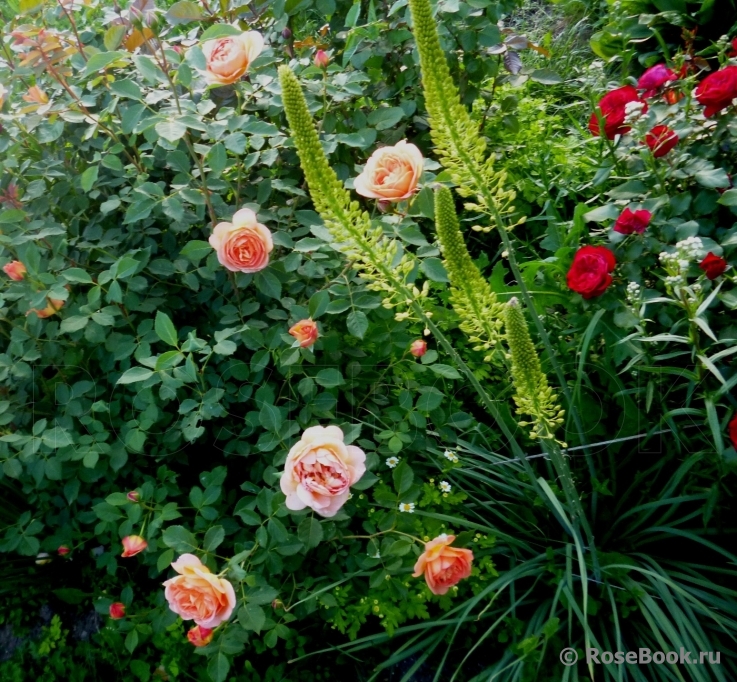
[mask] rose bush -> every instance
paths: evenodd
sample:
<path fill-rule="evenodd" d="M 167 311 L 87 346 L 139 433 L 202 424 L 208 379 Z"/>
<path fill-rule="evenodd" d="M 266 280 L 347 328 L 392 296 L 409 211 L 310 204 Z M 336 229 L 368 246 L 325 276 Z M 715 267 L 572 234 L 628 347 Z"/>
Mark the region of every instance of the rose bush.
<path fill-rule="evenodd" d="M 183 1 L 166 8 L 30 7 L 22 21 L 8 16 L 0 80 L 11 85 L 0 117 L 2 265 L 6 266 L 1 315 L 8 342 L 0 358 L 1 482 L 8 490 L 1 552 L 20 558 L 56 608 L 92 609 L 94 655 L 111 666 L 97 676 L 113 680 L 121 668 L 142 680 L 190 671 L 197 679 L 361 679 L 368 668 L 400 661 L 440 676 L 456 658 L 459 674 L 510 679 L 558 679 L 557 652 L 563 647 L 626 639 L 728 651 L 737 627 L 728 536 L 735 454 L 733 386 L 734 241 L 730 106 L 707 120 L 695 94 L 697 75 L 674 62 L 645 105 L 635 85 L 606 83 L 601 69 L 562 79 L 548 69 L 549 50 L 498 24 L 504 4 L 442 3 L 253 3 L 245 13 Z M 569 125 L 585 88 L 600 105 Z M 682 614 L 695 609 L 702 617 L 682 629 Z"/>

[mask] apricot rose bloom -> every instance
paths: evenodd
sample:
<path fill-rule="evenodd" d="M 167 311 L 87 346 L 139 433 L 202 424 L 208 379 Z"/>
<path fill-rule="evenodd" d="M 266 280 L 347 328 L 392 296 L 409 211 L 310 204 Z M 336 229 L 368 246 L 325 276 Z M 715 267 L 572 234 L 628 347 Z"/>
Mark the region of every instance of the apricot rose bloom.
<path fill-rule="evenodd" d="M 239 80 L 246 72 L 253 61 L 263 50 L 264 43 L 262 35 L 256 31 L 249 31 L 238 35 L 207 41 L 201 46 L 206 60 L 205 80 L 210 84 L 229 85 Z"/>
<path fill-rule="evenodd" d="M 318 338 L 318 331 L 317 324 L 310 318 L 299 321 L 289 329 L 289 334 L 299 341 L 300 347 L 304 348 L 312 346 Z"/>
<path fill-rule="evenodd" d="M 3 271 L 13 280 L 18 281 L 22 281 L 27 271 L 26 266 L 20 261 L 15 260 L 3 266 Z"/>
<path fill-rule="evenodd" d="M 423 158 L 421 153 L 415 145 L 403 140 L 392 146 L 388 146 L 377 149 L 368 160 L 362 173 L 355 178 L 354 185 L 356 192 L 365 197 L 389 201 L 400 201 L 411 197 L 416 190 L 423 170 Z"/>
<path fill-rule="evenodd" d="M 40 310 L 33 308 L 26 312 L 27 317 L 31 312 L 35 312 L 39 318 L 47 318 L 58 312 L 64 305 L 65 301 L 58 299 L 47 298 L 47 305 L 44 309 Z"/>
<path fill-rule="evenodd" d="M 267 267 L 269 262 L 269 255 L 273 248 L 272 234 L 266 226 L 257 222 L 257 216 L 251 209 L 242 208 L 233 215 L 232 222 L 222 222 L 215 226 L 209 240 L 210 245 L 216 250 L 218 261 L 227 269 L 234 272 L 255 273 Z"/>
<path fill-rule="evenodd" d="M 185 620 L 193 620 L 200 628 L 212 629 L 229 619 L 236 604 L 236 597 L 232 583 L 215 575 L 194 555 L 186 553 L 170 565 L 179 575 L 164 582 L 166 598 L 172 611 Z"/>
<path fill-rule="evenodd" d="M 429 588 L 433 594 L 440 595 L 446 594 L 449 588 L 455 585 L 461 580 L 470 577 L 473 558 L 473 552 L 469 549 L 450 547 L 455 539 L 454 535 L 442 534 L 425 544 L 425 551 L 420 556 L 415 564 L 413 577 L 419 577 L 423 575 Z"/>
<path fill-rule="evenodd" d="M 413 356 L 417 357 L 421 357 L 425 355 L 427 351 L 427 343 L 421 339 L 413 341 L 410 347 L 410 352 Z"/>
<path fill-rule="evenodd" d="M 192 645 L 196 647 L 203 647 L 210 643 L 213 637 L 213 629 L 207 628 L 197 625 L 196 625 L 187 632 L 187 638 Z"/>
<path fill-rule="evenodd" d="M 327 427 L 315 426 L 306 429 L 299 440 L 289 451 L 280 483 L 281 489 L 287 497 L 286 507 L 295 511 L 309 507 L 323 517 L 334 517 L 349 498 L 351 485 L 355 484 L 365 473 L 365 454 L 359 447 L 344 444 L 344 434 L 339 427 L 331 425 Z"/>
<path fill-rule="evenodd" d="M 148 545 L 146 540 L 143 537 L 135 535 L 127 536 L 122 539 L 122 544 L 125 551 L 120 555 L 125 558 L 132 557 L 146 549 Z"/>

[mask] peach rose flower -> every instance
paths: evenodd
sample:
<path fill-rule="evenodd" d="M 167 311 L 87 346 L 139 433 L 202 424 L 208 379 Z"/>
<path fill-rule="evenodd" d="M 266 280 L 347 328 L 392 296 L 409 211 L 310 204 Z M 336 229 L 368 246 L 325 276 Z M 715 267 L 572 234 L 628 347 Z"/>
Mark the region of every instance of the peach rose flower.
<path fill-rule="evenodd" d="M 310 318 L 298 322 L 289 329 L 289 334 L 299 341 L 300 347 L 305 348 L 312 346 L 318 338 L 318 329 L 316 323 Z"/>
<path fill-rule="evenodd" d="M 365 197 L 397 202 L 408 198 L 415 192 L 423 170 L 423 158 L 421 153 L 415 145 L 403 140 L 392 146 L 388 146 L 377 149 L 368 160 L 362 173 L 355 178 L 354 185 L 356 192 Z"/>
<path fill-rule="evenodd" d="M 16 260 L 9 263 L 3 266 L 3 271 L 13 280 L 18 281 L 22 281 L 27 271 L 26 266 L 21 262 Z"/>
<path fill-rule="evenodd" d="M 172 611 L 185 620 L 192 620 L 203 628 L 212 629 L 229 619 L 236 604 L 236 595 L 230 582 L 213 574 L 196 556 L 186 553 L 170 565 L 179 575 L 164 582 L 166 598 Z"/>
<path fill-rule="evenodd" d="M 433 594 L 440 595 L 446 594 L 449 588 L 455 585 L 461 580 L 470 576 L 473 557 L 472 551 L 468 549 L 449 547 L 455 539 L 454 535 L 442 534 L 425 544 L 425 550 L 415 563 L 413 577 L 419 577 L 424 574 L 428 586 Z"/>
<path fill-rule="evenodd" d="M 209 240 L 210 245 L 216 250 L 219 263 L 229 270 L 236 272 L 252 273 L 260 271 L 268 266 L 270 253 L 273 249 L 273 241 L 269 229 L 264 225 L 257 222 L 257 216 L 251 209 L 243 208 L 236 212 L 232 219 L 232 223 L 222 222 L 215 226 Z"/>
<path fill-rule="evenodd" d="M 40 310 L 33 308 L 26 312 L 26 316 L 33 312 L 40 318 L 47 318 L 59 311 L 64 306 L 65 302 L 64 300 L 47 298 L 47 305 L 44 309 Z"/>
<path fill-rule="evenodd" d="M 131 557 L 145 550 L 147 546 L 147 542 L 142 536 L 132 535 L 122 539 L 122 543 L 124 551 L 120 556 L 126 558 Z"/>
<path fill-rule="evenodd" d="M 255 31 L 249 31 L 239 35 L 207 41 L 201 46 L 206 59 L 206 66 L 205 77 L 207 82 L 211 84 L 228 85 L 238 81 L 247 71 L 251 63 L 263 50 L 264 44 L 262 35 Z"/>
<path fill-rule="evenodd" d="M 351 485 L 355 484 L 365 473 L 365 454 L 360 448 L 344 444 L 344 434 L 340 428 L 331 425 L 327 427 L 315 426 L 306 429 L 297 443 L 290 449 L 285 465 L 285 469 L 280 480 L 281 489 L 287 497 L 286 507 L 295 511 L 309 507 L 323 517 L 332 517 L 337 513 L 349 498 Z"/>
<path fill-rule="evenodd" d="M 196 647 L 203 647 L 210 643 L 213 637 L 213 631 L 214 630 L 197 625 L 196 625 L 187 632 L 187 638 L 192 645 Z"/>

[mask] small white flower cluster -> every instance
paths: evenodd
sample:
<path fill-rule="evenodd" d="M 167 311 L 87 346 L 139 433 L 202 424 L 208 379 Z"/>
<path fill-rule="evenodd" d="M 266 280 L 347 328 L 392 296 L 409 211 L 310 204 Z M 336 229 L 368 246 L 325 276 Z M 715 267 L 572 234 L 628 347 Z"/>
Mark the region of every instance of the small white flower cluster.
<path fill-rule="evenodd" d="M 458 456 L 450 450 L 446 450 L 443 454 L 446 459 L 453 463 L 457 463 L 459 460 Z"/>
<path fill-rule="evenodd" d="M 641 295 L 641 288 L 639 284 L 635 282 L 629 282 L 626 288 L 626 297 L 628 302 L 632 305 L 639 303 Z"/>
<path fill-rule="evenodd" d="M 626 124 L 632 124 L 641 118 L 645 104 L 637 101 L 633 101 L 626 104 L 624 109 L 625 113 L 624 122 Z"/>
<path fill-rule="evenodd" d="M 692 261 L 700 258 L 703 251 L 703 243 L 701 239 L 694 236 L 678 242 L 675 247 L 676 252 L 660 252 L 659 259 L 669 274 L 665 279 L 666 286 L 674 288 L 686 285 L 686 274 Z"/>

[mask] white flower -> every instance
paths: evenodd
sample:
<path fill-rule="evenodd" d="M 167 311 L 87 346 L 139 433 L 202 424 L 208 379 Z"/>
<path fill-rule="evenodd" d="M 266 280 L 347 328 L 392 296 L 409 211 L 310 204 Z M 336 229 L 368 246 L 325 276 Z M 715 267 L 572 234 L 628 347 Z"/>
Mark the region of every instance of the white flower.
<path fill-rule="evenodd" d="M 393 456 L 388 458 L 387 458 L 385 462 L 388 467 L 393 469 L 397 466 L 400 460 L 400 458 Z"/>
<path fill-rule="evenodd" d="M 451 492 L 452 487 L 451 486 L 447 481 L 441 481 L 439 485 L 440 490 L 445 493 L 447 493 Z"/>
<path fill-rule="evenodd" d="M 633 102 L 628 102 L 625 106 L 625 112 L 624 123 L 630 124 L 638 120 L 642 115 L 644 107 L 644 103 L 635 101 Z"/>
<path fill-rule="evenodd" d="M 449 450 L 446 450 L 443 454 L 445 458 L 454 463 L 457 463 L 459 460 L 457 455 L 453 452 Z"/>
<path fill-rule="evenodd" d="M 415 503 L 400 503 L 399 508 L 400 512 L 413 513 L 415 509 Z"/>

